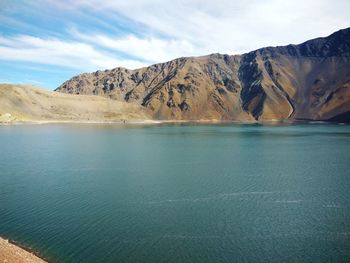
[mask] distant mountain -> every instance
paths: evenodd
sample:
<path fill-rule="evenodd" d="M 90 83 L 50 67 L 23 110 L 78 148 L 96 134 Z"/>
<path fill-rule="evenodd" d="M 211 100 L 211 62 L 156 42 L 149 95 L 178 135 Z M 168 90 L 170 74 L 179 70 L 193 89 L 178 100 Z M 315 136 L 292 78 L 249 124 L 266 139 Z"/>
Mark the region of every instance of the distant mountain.
<path fill-rule="evenodd" d="M 241 55 L 226 55 L 216 54 L 200 57 L 185 57 L 135 70 L 120 68 L 78 75 L 63 83 L 57 90 L 64 93 L 98 95 L 121 101 L 139 105 L 149 110 L 155 119 L 174 120 L 235 120 L 239 121 L 262 120 L 327 120 L 343 122 L 350 122 L 350 27 L 336 32 L 327 37 L 314 39 L 298 45 L 293 45 L 263 48 Z"/>

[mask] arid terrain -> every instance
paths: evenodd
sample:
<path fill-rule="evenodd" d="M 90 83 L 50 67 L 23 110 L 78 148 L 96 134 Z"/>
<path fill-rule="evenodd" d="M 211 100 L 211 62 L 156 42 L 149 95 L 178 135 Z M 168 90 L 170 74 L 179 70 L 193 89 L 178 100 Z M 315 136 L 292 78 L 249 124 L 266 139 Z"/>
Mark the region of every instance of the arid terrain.
<path fill-rule="evenodd" d="M 1 84 L 0 87 L 0 122 L 91 122 L 109 122 L 142 121 L 147 120 L 151 117 L 146 113 L 148 109 L 145 109 L 140 106 L 112 100 L 97 96 L 85 96 L 69 95 L 51 91 L 31 86 Z"/>
<path fill-rule="evenodd" d="M 0 85 L 0 122 L 26 122 L 30 121 L 55 122 L 115 122 L 152 120 L 167 121 L 240 121 L 245 122 L 268 121 L 290 121 L 307 120 L 345 122 L 350 122 L 350 28 L 338 31 L 327 37 L 314 39 L 298 45 L 262 48 L 242 55 L 229 55 L 215 54 L 199 57 L 185 57 L 139 69 L 133 70 L 118 67 L 114 69 L 81 74 L 65 82 L 53 92 L 31 86 Z"/>
<path fill-rule="evenodd" d="M 9 241 L 1 238 L 0 239 L 0 262 L 3 263 L 43 263 L 47 262 L 43 260 L 31 253 L 23 249 L 8 242 Z"/>
<path fill-rule="evenodd" d="M 333 33 L 325 38 L 317 38 L 298 45 L 262 48 L 243 55 L 226 55 L 216 54 L 200 57 L 187 57 L 135 70 L 130 70 L 123 68 L 87 73 L 76 76 L 62 84 L 56 91 L 72 94 L 97 95 L 139 106 L 150 110 L 154 119 L 167 120 L 234 120 L 238 121 L 293 120 L 327 120 L 345 122 L 350 121 L 350 28 Z"/>

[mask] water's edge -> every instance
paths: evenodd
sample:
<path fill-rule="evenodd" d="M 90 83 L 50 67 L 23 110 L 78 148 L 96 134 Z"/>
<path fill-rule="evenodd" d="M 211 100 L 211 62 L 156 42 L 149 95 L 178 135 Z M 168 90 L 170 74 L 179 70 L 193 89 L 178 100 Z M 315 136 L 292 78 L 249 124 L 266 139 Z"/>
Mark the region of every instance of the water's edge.
<path fill-rule="evenodd" d="M 0 238 L 15 246 L 20 250 L 23 250 L 44 261 L 48 263 L 52 263 L 54 261 L 49 260 L 47 257 L 43 256 L 42 252 L 40 252 L 28 246 L 26 246 L 10 238 L 6 237 L 3 235 L 1 235 Z"/>

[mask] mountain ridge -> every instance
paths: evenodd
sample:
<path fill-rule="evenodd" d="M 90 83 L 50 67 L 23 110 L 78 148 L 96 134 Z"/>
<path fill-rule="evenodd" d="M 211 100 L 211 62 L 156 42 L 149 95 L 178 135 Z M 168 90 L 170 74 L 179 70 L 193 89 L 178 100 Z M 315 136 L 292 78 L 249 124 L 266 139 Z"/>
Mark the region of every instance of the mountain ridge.
<path fill-rule="evenodd" d="M 240 121 L 263 120 L 296 120 L 300 119 L 317 120 L 330 120 L 334 119 L 348 121 L 348 114 L 343 115 L 350 110 L 350 27 L 338 31 L 326 37 L 309 40 L 297 45 L 292 45 L 262 48 L 240 55 L 229 55 L 216 53 L 198 57 L 184 57 L 138 69 L 132 70 L 118 67 L 111 70 L 99 71 L 78 75 L 63 83 L 56 91 L 74 94 L 97 95 L 142 106 L 152 112 L 153 118 L 163 120 L 235 120 Z"/>

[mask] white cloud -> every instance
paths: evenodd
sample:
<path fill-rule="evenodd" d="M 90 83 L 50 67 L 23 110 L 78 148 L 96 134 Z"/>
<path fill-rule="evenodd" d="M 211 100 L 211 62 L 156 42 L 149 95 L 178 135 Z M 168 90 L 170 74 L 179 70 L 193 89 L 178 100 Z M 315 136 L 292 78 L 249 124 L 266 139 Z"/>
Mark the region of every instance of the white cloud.
<path fill-rule="evenodd" d="M 268 0 L 264 1 L 258 0 L 247 1 L 221 0 L 181 0 L 175 1 L 153 0 L 136 0 L 122 1 L 106 0 L 102 1 L 96 0 L 76 0 L 69 8 L 96 10 L 97 13 L 102 13 L 104 17 L 117 21 L 122 16 L 148 27 L 150 32 L 162 33 L 174 41 L 187 43 L 193 47 L 192 52 L 195 56 L 198 53 L 210 53 L 217 52 L 235 54 L 270 45 L 283 45 L 291 43 L 299 43 L 315 37 L 327 35 L 341 28 L 350 26 L 350 19 L 348 13 L 350 9 L 350 1 L 346 0 L 333 1 L 329 0 Z M 60 6 L 68 5 L 69 1 L 60 1 Z"/>
<path fill-rule="evenodd" d="M 33 79 L 29 78 L 25 78 L 23 81 L 24 83 L 28 83 L 38 85 L 42 85 L 43 83 L 43 82 Z"/>
<path fill-rule="evenodd" d="M 95 45 L 125 53 L 141 60 L 151 63 L 167 61 L 178 57 L 195 55 L 197 53 L 192 44 L 185 40 L 170 40 L 152 37 L 141 38 L 134 35 L 127 35 L 122 37 L 116 38 L 100 34 L 84 34 L 72 28 L 70 31 L 72 35 L 80 40 L 86 41 Z"/>
<path fill-rule="evenodd" d="M 177 0 L 172 1 L 158 0 L 132 0 L 124 1 L 106 0 L 102 1 L 96 0 L 39 0 L 27 2 L 21 11 L 30 10 L 37 10 L 48 19 L 52 17 L 52 13 L 57 13 L 56 19 L 62 20 L 62 26 L 75 26 L 80 30 L 70 29 L 69 40 L 56 37 L 52 38 L 47 36 L 37 37 L 22 35 L 0 38 L 0 60 L 10 60 L 25 61 L 64 66 L 84 70 L 92 70 L 122 66 L 130 68 L 136 68 L 148 64 L 167 61 L 182 56 L 204 55 L 217 52 L 232 54 L 244 53 L 265 46 L 299 43 L 312 38 L 327 35 L 339 29 L 350 26 L 350 19 L 348 13 L 350 9 L 350 0 L 339 0 L 335 2 L 330 0 L 254 0 L 248 1 L 226 0 Z M 120 32 L 117 36 L 112 28 L 118 24 L 123 24 L 125 20 L 129 21 L 137 35 L 127 32 Z M 88 19 L 106 29 L 106 24 L 109 31 L 103 31 L 90 30 L 84 23 Z M 124 59 L 115 54 L 122 54 L 135 59 Z M 7 21 L 15 26 L 20 25 L 20 21 Z M 14 9 L 16 4 L 11 2 L 9 9 Z"/>
<path fill-rule="evenodd" d="M 143 67 L 145 64 L 136 60 L 130 60 L 118 59 L 105 52 L 100 51 L 88 44 L 79 42 L 65 41 L 54 38 L 48 38 L 48 39 L 23 35 L 12 37 L 0 37 L 0 60 L 17 61 L 23 61 L 62 66 L 72 68 L 77 68 L 83 70 L 90 70 L 110 68 L 121 66 L 131 68 Z"/>

